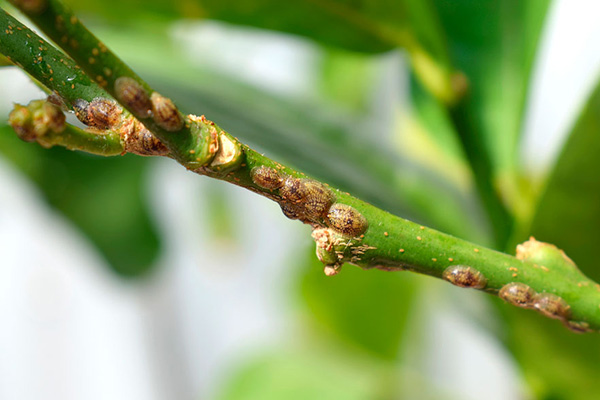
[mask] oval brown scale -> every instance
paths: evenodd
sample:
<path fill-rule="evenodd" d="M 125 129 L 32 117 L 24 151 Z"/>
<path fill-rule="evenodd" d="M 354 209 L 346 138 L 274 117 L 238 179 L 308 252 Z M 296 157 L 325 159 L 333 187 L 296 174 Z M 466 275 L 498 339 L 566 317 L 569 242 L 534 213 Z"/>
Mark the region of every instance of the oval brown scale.
<path fill-rule="evenodd" d="M 336 203 L 331 206 L 327 214 L 327 223 L 330 228 L 343 235 L 352 237 L 356 237 L 364 233 L 368 227 L 368 222 L 360 212 L 347 204 Z"/>
<path fill-rule="evenodd" d="M 282 176 L 276 169 L 264 166 L 260 166 L 252 169 L 251 174 L 252 181 L 257 185 L 265 189 L 272 190 L 278 189 L 282 186 L 284 181 Z"/>
<path fill-rule="evenodd" d="M 500 290 L 498 296 L 505 301 L 518 307 L 525 308 L 532 308 L 534 307 L 536 292 L 527 285 L 519 282 L 515 282 L 504 285 Z"/>
<path fill-rule="evenodd" d="M 281 196 L 285 202 L 294 203 L 302 203 L 308 194 L 308 190 L 302 179 L 290 177 L 286 178 L 281 187 L 279 192 Z"/>
<path fill-rule="evenodd" d="M 284 203 L 280 203 L 280 206 L 283 213 L 287 218 L 295 220 L 300 219 L 304 216 L 302 214 L 296 205 L 292 204 Z"/>
<path fill-rule="evenodd" d="M 454 265 L 446 268 L 442 274 L 443 279 L 457 286 L 461 287 L 479 289 L 485 288 L 487 284 L 487 280 L 481 272 L 469 266 L 463 265 Z"/>
<path fill-rule="evenodd" d="M 303 207 L 306 217 L 312 220 L 322 219 L 326 217 L 330 208 L 334 201 L 334 196 L 330 189 L 323 184 L 317 181 L 306 179 L 301 180 L 305 186 L 306 194 Z"/>
<path fill-rule="evenodd" d="M 152 106 L 149 95 L 143 87 L 136 81 L 132 78 L 128 77 L 119 77 L 115 82 L 115 91 L 117 99 L 136 115 L 137 117 L 144 118 L 149 118 Z"/>
<path fill-rule="evenodd" d="M 164 97 L 157 92 L 153 92 L 150 99 L 153 119 L 156 123 L 164 129 L 172 132 L 180 130 L 183 126 L 183 120 L 181 115 L 171 99 Z"/>
<path fill-rule="evenodd" d="M 569 321 L 564 324 L 570 329 L 570 330 L 576 333 L 584 333 L 593 332 L 593 329 L 591 329 L 589 323 L 588 323 L 584 321 Z"/>
<path fill-rule="evenodd" d="M 120 118 L 121 110 L 114 102 L 106 99 L 95 99 L 87 106 L 87 115 L 88 125 L 103 130 L 113 128 L 118 124 Z"/>
<path fill-rule="evenodd" d="M 535 309 L 539 311 L 542 314 L 550 318 L 562 320 L 567 320 L 570 316 L 570 306 L 560 297 L 554 294 L 550 293 L 539 293 L 536 297 L 534 305 Z"/>
<path fill-rule="evenodd" d="M 72 107 L 74 111 L 77 118 L 84 124 L 88 126 L 90 125 L 90 123 L 88 113 L 89 102 L 85 100 L 81 99 L 77 99 L 72 103 Z"/>

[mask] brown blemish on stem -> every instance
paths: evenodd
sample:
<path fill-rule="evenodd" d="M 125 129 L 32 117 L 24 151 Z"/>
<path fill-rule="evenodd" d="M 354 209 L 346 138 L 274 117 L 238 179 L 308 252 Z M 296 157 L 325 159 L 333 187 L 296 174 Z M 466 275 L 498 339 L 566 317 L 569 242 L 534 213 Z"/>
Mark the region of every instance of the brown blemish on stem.
<path fill-rule="evenodd" d="M 542 314 L 550 318 L 562 320 L 567 320 L 570 316 L 570 306 L 560 297 L 554 294 L 550 293 L 539 293 L 536 297 L 534 307 Z"/>
<path fill-rule="evenodd" d="M 515 282 L 504 285 L 499 291 L 498 296 L 505 301 L 518 307 L 525 308 L 534 308 L 534 304 L 536 299 L 536 292 L 527 285 L 519 282 Z"/>
<path fill-rule="evenodd" d="M 179 131 L 184 126 L 184 122 L 182 117 L 172 100 L 159 94 L 158 92 L 153 92 L 150 98 L 152 114 L 152 117 L 155 122 L 164 129 L 171 132 Z"/>
<path fill-rule="evenodd" d="M 442 275 L 443 279 L 457 286 L 461 287 L 479 289 L 485 288 L 487 284 L 487 280 L 481 272 L 469 266 L 461 265 L 454 265 L 445 269 Z"/>
<path fill-rule="evenodd" d="M 358 237 L 368 229 L 368 222 L 359 211 L 348 205 L 338 203 L 331 206 L 327 215 L 327 225 L 336 231 L 346 236 L 353 237 Z"/>
<path fill-rule="evenodd" d="M 129 77 L 119 77 L 115 82 L 115 92 L 117 99 L 136 115 L 137 117 L 144 118 L 149 118 L 152 106 L 149 95 L 141 85 L 133 79 Z M 109 68 L 110 73 L 109 75 L 105 68 L 104 72 L 108 76 L 113 73 Z"/>
<path fill-rule="evenodd" d="M 282 176 L 276 169 L 264 166 L 260 166 L 252 169 L 251 173 L 251 177 L 254 183 L 262 188 L 269 190 L 275 190 L 280 188 L 283 184 L 284 180 Z"/>

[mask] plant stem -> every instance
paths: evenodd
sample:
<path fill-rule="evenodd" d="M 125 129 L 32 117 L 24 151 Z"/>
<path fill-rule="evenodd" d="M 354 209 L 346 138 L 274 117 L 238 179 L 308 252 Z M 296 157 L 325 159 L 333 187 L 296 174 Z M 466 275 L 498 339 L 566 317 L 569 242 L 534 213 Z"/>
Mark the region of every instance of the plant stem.
<path fill-rule="evenodd" d="M 346 262 L 368 269 L 408 270 L 444 279 L 458 286 L 475 288 L 499 295 L 508 302 L 526 308 L 534 308 L 546 315 L 560 320 L 572 329 L 581 332 L 600 329 L 600 286 L 583 275 L 564 254 L 553 246 L 531 240 L 518 248 L 517 257 L 487 249 L 392 215 L 339 190 L 309 178 L 258 153 L 241 143 L 207 119 L 191 115 L 186 117 L 187 130 L 190 140 L 168 140 L 168 148 L 175 153 L 175 159 L 188 169 L 241 186 L 278 202 L 287 216 L 311 225 L 317 245 L 317 254 L 325 266 L 326 273 L 335 275 Z M 77 109 L 81 108 L 81 100 L 90 105 L 85 107 L 92 125 L 97 123 L 91 111 L 110 110 L 100 118 L 110 129 L 114 126 L 123 127 L 125 123 L 121 118 L 115 126 L 112 114 L 120 116 L 122 112 L 118 107 L 101 108 L 107 105 L 104 92 L 68 59 L 3 11 L 0 15 L 0 51 Z M 85 132 L 61 136 L 54 144 L 75 147 L 83 142 L 89 152 L 98 143 Z M 147 127 L 161 140 L 183 133 L 156 128 L 157 123 L 149 123 Z M 87 71 L 95 64 L 78 57 Z M 107 56 L 108 68 L 114 69 L 114 60 Z M 136 78 L 141 87 L 151 92 L 147 84 Z M 78 54 L 78 50 L 67 47 L 68 52 Z M 197 157 L 198 163 L 190 162 L 190 157 Z M 131 123 L 130 116 L 126 115 L 126 122 Z M 137 154 L 160 154 L 150 152 Z"/>

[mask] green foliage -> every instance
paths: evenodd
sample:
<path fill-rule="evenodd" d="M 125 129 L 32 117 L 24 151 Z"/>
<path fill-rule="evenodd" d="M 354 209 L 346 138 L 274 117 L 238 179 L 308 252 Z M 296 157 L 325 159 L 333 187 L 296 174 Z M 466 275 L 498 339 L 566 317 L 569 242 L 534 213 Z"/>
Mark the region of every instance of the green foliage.
<path fill-rule="evenodd" d="M 138 276 L 147 272 L 160 249 L 156 232 L 148 214 L 144 200 L 143 176 L 149 161 L 138 157 L 130 156 L 114 158 L 106 158 L 55 148 L 47 150 L 37 146 L 23 144 L 9 126 L 0 126 L 0 154 L 8 159 L 31 179 L 35 182 L 49 204 L 61 212 L 85 233 L 96 245 L 116 272 L 125 276 Z"/>

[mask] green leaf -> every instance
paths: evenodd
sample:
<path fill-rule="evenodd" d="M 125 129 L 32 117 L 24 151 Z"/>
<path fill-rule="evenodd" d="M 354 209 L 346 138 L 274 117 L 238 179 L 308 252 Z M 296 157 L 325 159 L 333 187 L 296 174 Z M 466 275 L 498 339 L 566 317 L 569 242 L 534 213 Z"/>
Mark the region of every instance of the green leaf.
<path fill-rule="evenodd" d="M 222 400 L 278 400 L 282 399 L 295 400 L 328 400 L 332 399 L 363 400 L 390 398 L 383 393 L 391 388 L 382 387 L 381 383 L 385 380 L 385 375 L 378 374 L 382 368 L 373 368 L 372 363 L 361 363 L 350 357 L 335 353 L 327 349 L 304 349 L 302 351 L 286 349 L 276 352 L 264 354 L 248 361 L 235 373 L 222 394 L 218 398 Z"/>
<path fill-rule="evenodd" d="M 365 271 L 350 265 L 344 266 L 341 272 L 334 277 L 328 277 L 320 271 L 324 267 L 314 256 L 312 248 L 304 270 L 301 283 L 301 293 L 309 314 L 316 324 L 315 328 L 333 335 L 345 343 L 361 348 L 382 359 L 393 360 L 397 359 L 407 319 L 420 278 L 412 274 L 393 273 L 377 270 Z"/>
<path fill-rule="evenodd" d="M 585 274 L 598 281 L 600 277 L 597 252 L 600 233 L 600 181 L 597 176 L 600 166 L 600 108 L 600 84 L 591 94 L 575 123 L 541 195 L 531 223 L 530 233 L 540 240 L 556 244 L 565 251 Z M 548 321 L 529 312 L 511 309 L 508 313 L 511 329 L 508 343 L 521 365 L 526 376 L 540 398 L 565 399 L 588 399 L 590 393 L 600 393 L 600 342 L 596 334 L 577 335 L 565 329 L 554 321 Z"/>
<path fill-rule="evenodd" d="M 116 272 L 124 276 L 137 276 L 148 272 L 159 249 L 158 237 L 150 221 L 143 198 L 143 175 L 149 160 L 133 156 L 107 158 L 88 155 L 84 153 L 72 152 L 62 148 L 45 149 L 36 144 L 26 143 L 19 140 L 12 128 L 0 125 L 0 153 L 9 160 L 36 183 L 49 203 L 68 218 L 92 240 Z"/>
<path fill-rule="evenodd" d="M 464 72 L 469 82 L 469 96 L 457 107 L 452 110 L 451 115 L 474 173 L 481 196 L 496 230 L 498 247 L 504 246 L 510 232 L 511 214 L 521 217 L 525 209 L 517 185 L 517 146 L 519 141 L 525 100 L 529 83 L 529 78 L 542 27 L 550 0 L 526 1 L 463 0 L 458 1 L 434 0 L 447 36 L 449 49 L 456 68 Z"/>
<path fill-rule="evenodd" d="M 519 140 L 526 96 L 529 85 L 529 79 L 542 28 L 550 0 L 522 1 L 467 0 L 457 1 L 435 0 L 436 4 L 448 37 L 448 44 L 457 67 L 467 75 L 470 85 L 470 100 L 468 107 L 474 127 L 473 131 L 482 136 L 482 149 L 490 156 L 496 177 L 513 170 L 517 162 L 515 150 Z"/>
<path fill-rule="evenodd" d="M 550 320 L 530 310 L 511 308 L 507 313 L 510 328 L 506 329 L 504 338 L 507 345 L 521 366 L 523 374 L 537 399 L 556 399 L 585 400 L 589 399 L 591 393 L 600 393 L 600 342 L 596 333 L 580 335 L 573 333 L 554 320 Z M 507 305 L 501 305 L 506 309 Z"/>
<path fill-rule="evenodd" d="M 592 93 L 571 131 L 553 170 L 547 181 L 545 190 L 539 199 L 537 209 L 531 225 L 531 234 L 540 240 L 556 244 L 566 252 L 576 263 L 582 271 L 596 281 L 600 281 L 600 269 L 598 265 L 598 238 L 600 238 L 600 180 L 597 175 L 600 170 L 600 103 L 600 84 Z"/>

